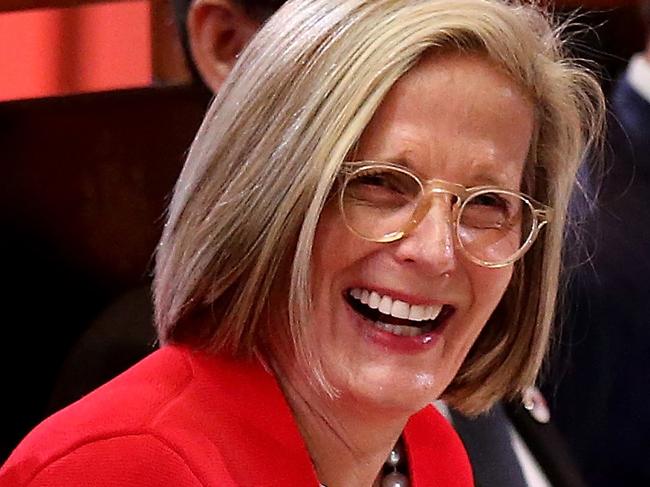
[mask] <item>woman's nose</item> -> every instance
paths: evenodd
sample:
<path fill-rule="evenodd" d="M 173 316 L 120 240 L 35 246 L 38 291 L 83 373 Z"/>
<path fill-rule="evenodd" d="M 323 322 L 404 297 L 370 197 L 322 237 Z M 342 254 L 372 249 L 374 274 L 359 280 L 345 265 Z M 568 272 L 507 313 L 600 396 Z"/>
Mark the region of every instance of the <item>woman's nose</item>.
<path fill-rule="evenodd" d="M 454 270 L 456 263 L 456 255 L 453 219 L 453 209 L 447 198 L 441 197 L 434 197 L 429 210 L 419 223 L 406 237 L 399 241 L 396 255 L 400 261 L 413 263 L 422 266 L 425 270 L 433 275 L 447 274 Z"/>

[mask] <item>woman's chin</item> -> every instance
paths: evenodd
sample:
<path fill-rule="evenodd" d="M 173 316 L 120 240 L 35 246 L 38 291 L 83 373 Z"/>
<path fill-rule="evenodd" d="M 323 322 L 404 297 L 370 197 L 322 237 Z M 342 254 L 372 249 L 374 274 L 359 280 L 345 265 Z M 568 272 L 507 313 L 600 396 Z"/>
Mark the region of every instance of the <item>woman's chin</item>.
<path fill-rule="evenodd" d="M 364 414 L 368 414 L 372 411 L 380 413 L 407 417 L 417 412 L 437 399 L 444 389 L 439 384 L 433 374 L 421 372 L 409 373 L 405 372 L 397 373 L 391 369 L 390 375 L 373 373 L 359 373 L 350 378 L 343 384 L 336 386 L 340 393 L 339 399 L 345 406 L 356 407 Z"/>

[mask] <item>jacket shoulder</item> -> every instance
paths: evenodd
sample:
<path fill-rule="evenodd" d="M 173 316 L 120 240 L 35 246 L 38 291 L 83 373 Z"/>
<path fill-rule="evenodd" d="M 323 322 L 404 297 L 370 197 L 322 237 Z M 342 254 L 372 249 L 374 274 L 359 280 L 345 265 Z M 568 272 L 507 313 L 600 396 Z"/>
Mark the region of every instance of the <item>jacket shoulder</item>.
<path fill-rule="evenodd" d="M 97 438 L 75 445 L 65 452 L 42 463 L 34 456 L 27 455 L 4 466 L 0 475 L 0 487 L 78 487 L 91 485 L 97 487 L 113 487 L 127 485 L 137 487 L 153 486 L 204 487 L 208 483 L 196 473 L 187 459 L 165 439 L 150 433 L 141 433 Z M 222 477 L 224 486 L 231 485 L 224 470 Z"/>
<path fill-rule="evenodd" d="M 19 444 L 0 471 L 0 486 L 62 485 L 202 485 L 195 483 L 164 482 L 157 484 L 152 480 L 164 478 L 172 473 L 191 478 L 190 471 L 184 472 L 185 467 L 181 468 L 181 457 L 174 451 L 182 451 L 187 456 L 201 456 L 206 452 L 188 447 L 186 435 L 172 435 L 173 427 L 182 420 L 173 416 L 166 426 L 160 426 L 160 418 L 166 418 L 170 405 L 182 401 L 194 380 L 194 371 L 184 351 L 180 349 L 166 348 L 154 353 L 121 375 L 75 403 L 42 422 Z M 143 483 L 114 482 L 116 476 L 133 475 L 147 480 Z M 174 470 L 167 471 L 162 460 L 167 455 Z M 150 469 L 148 478 L 143 470 Z M 92 475 L 92 481 L 86 475 Z"/>

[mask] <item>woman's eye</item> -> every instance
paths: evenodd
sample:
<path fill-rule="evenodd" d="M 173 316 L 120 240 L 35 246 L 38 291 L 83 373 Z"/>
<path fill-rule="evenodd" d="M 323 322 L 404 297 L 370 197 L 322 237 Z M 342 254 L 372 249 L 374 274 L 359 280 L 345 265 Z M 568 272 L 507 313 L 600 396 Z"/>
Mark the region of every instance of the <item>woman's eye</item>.
<path fill-rule="evenodd" d="M 368 175 L 362 177 L 360 183 L 369 186 L 382 188 L 387 189 L 393 191 L 400 191 L 399 187 L 391 179 L 382 175 Z"/>
<path fill-rule="evenodd" d="M 487 207 L 507 209 L 508 205 L 507 201 L 503 198 L 496 194 L 492 193 L 486 193 L 484 194 L 478 195 L 472 198 L 471 203 L 473 205 L 483 206 Z"/>
<path fill-rule="evenodd" d="M 386 179 L 381 176 L 377 175 L 369 175 L 361 177 L 359 182 L 366 185 L 373 186 L 385 187 L 387 184 Z"/>

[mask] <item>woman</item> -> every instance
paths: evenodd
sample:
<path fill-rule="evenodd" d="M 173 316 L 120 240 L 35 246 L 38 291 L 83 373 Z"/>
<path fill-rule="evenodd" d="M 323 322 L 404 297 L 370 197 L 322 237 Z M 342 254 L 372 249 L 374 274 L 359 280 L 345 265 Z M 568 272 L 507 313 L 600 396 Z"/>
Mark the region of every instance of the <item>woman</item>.
<path fill-rule="evenodd" d="M 163 348 L 113 381 L 43 423 L 22 442 L 0 473 L 0 485 L 361 486 L 471 486 L 471 471 L 458 438 L 429 402 L 441 397 L 465 413 L 480 413 L 501 397 L 513 397 L 534 381 L 548 344 L 557 283 L 564 216 L 577 165 L 602 116 L 602 98 L 594 79 L 565 59 L 555 32 L 542 15 L 530 7 L 483 0 L 342 0 L 294 0 L 282 7 L 249 45 L 204 120 L 177 185 L 157 255 L 155 287 L 156 321 Z"/>

